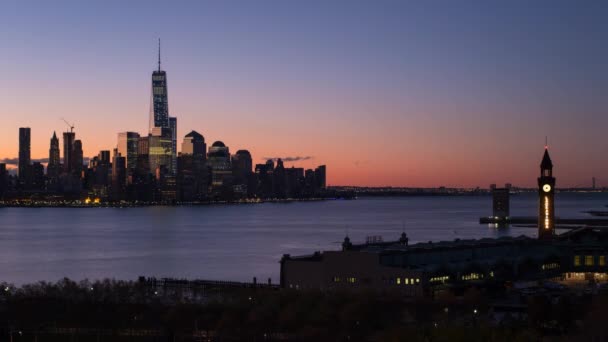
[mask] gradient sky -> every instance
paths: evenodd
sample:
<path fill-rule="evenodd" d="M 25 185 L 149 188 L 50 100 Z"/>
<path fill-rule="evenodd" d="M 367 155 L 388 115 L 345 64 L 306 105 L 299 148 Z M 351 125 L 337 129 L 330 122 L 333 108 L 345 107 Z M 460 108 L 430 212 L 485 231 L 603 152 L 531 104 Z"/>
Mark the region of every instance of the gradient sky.
<path fill-rule="evenodd" d="M 0 13 L 0 73 L 3 85 L 0 89 L 0 159 L 18 156 L 18 127 L 32 127 L 32 158 L 47 157 L 49 141 L 54 129 L 59 133 L 66 128 L 60 117 L 75 122 L 77 138 L 82 139 L 86 157 L 96 155 L 99 150 L 114 148 L 118 131 L 147 132 L 151 73 L 156 66 L 157 38 L 162 38 L 163 69 L 168 73 L 170 115 L 177 116 L 179 140 L 193 128 L 204 135 L 208 144 L 221 139 L 234 151 L 249 148 L 256 163 L 267 157 L 312 156 L 310 160 L 294 163 L 306 167 L 327 163 L 329 185 L 472 186 L 509 182 L 524 186 L 534 185 L 547 134 L 559 186 L 589 186 L 594 175 L 601 185 L 608 185 L 608 2 L 604 1 L 298 1 L 282 1 L 98 1 L 6 1 Z"/>

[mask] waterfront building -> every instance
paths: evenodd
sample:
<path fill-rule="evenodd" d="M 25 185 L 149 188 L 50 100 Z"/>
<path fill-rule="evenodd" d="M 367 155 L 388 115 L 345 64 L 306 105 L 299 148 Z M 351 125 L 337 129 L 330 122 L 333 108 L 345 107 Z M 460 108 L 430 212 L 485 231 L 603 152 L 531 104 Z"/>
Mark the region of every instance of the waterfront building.
<path fill-rule="evenodd" d="M 510 186 L 506 184 L 504 188 L 497 188 L 495 184 L 491 184 L 491 190 L 493 202 L 493 215 L 495 219 L 507 219 L 510 215 Z"/>
<path fill-rule="evenodd" d="M 285 168 L 286 182 L 286 188 L 287 194 L 289 198 L 298 198 L 303 195 L 304 177 L 304 168 L 296 168 L 292 166 L 291 168 Z"/>
<path fill-rule="evenodd" d="M 548 150 L 547 146 L 545 146 L 545 151 L 540 166 L 540 176 L 538 179 L 539 207 L 538 212 L 538 237 L 541 239 L 551 239 L 555 234 L 555 215 L 554 204 L 555 182 L 552 172 L 553 166 Z"/>
<path fill-rule="evenodd" d="M 405 232 L 398 241 L 384 242 L 370 238 L 365 244 L 353 244 L 348 236 L 344 240 L 341 251 L 316 252 L 312 255 L 295 257 L 284 255 L 281 261 L 281 286 L 285 288 L 335 290 L 340 289 L 359 290 L 363 289 L 396 290 L 410 296 L 431 295 L 447 289 L 455 289 L 488 284 L 503 284 L 508 281 L 551 279 L 562 281 L 582 279 L 594 279 L 596 272 L 608 273 L 608 230 L 581 228 L 559 235 L 555 235 L 554 191 L 555 179 L 552 173 L 553 165 L 546 148 L 541 164 L 541 175 L 538 179 L 539 210 L 538 239 L 524 236 L 492 239 L 443 241 L 439 242 L 422 242 L 410 245 Z"/>
<path fill-rule="evenodd" d="M 60 154 L 59 140 L 56 135 L 55 131 L 50 141 L 49 156 L 49 161 L 47 165 L 47 174 L 50 179 L 55 179 L 59 176 L 60 172 L 61 165 Z"/>
<path fill-rule="evenodd" d="M 136 168 L 137 165 L 138 147 L 140 135 L 135 132 L 122 132 L 118 133 L 117 146 L 118 151 L 126 160 L 126 166 L 128 170 L 132 170 Z"/>
<path fill-rule="evenodd" d="M 325 190 L 327 185 L 326 184 L 326 165 L 320 165 L 322 166 L 318 166 L 315 170 L 315 174 L 316 188 L 321 190 Z"/>
<path fill-rule="evenodd" d="M 21 183 L 25 183 L 28 175 L 29 168 L 31 164 L 31 129 L 28 127 L 20 127 L 19 130 L 19 151 L 18 172 L 18 176 Z"/>
<path fill-rule="evenodd" d="M 257 191 L 258 197 L 265 198 L 270 198 L 274 196 L 273 185 L 274 162 L 272 159 L 268 159 L 265 164 L 256 164 L 255 171 L 257 178 Z"/>

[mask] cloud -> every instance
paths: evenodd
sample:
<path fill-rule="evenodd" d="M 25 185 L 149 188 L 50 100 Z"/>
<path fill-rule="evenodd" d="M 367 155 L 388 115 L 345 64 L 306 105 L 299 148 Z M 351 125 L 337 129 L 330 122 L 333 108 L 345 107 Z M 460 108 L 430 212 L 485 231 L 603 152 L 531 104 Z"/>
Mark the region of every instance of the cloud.
<path fill-rule="evenodd" d="M 310 160 L 315 158 L 312 156 L 296 156 L 294 157 L 264 157 L 263 159 L 267 161 L 270 160 L 277 161 L 275 160 L 280 159 L 284 162 L 292 162 Z"/>

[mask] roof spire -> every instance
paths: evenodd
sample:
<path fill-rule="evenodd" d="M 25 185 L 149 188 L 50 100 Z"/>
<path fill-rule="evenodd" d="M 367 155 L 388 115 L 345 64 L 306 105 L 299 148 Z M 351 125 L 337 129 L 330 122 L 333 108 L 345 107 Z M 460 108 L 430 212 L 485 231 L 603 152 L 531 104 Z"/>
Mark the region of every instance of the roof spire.
<path fill-rule="evenodd" d="M 548 138 L 549 137 L 545 136 L 545 149 L 548 149 Z"/>
<path fill-rule="evenodd" d="M 161 42 L 159 37 L 158 42 L 158 70 L 160 73 L 161 69 Z"/>

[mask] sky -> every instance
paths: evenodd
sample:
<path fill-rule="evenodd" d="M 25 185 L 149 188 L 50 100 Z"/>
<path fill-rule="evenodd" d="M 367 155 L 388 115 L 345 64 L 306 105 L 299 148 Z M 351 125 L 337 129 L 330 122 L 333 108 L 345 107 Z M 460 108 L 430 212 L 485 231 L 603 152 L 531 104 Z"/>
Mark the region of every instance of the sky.
<path fill-rule="evenodd" d="M 47 158 L 51 134 L 67 130 L 62 118 L 74 123 L 77 139 L 81 139 L 86 157 L 115 147 L 119 131 L 147 132 L 150 105 L 151 75 L 157 64 L 157 39 L 162 39 L 162 68 L 167 72 L 170 115 L 178 117 L 178 144 L 191 129 L 203 134 L 208 145 L 220 139 L 233 151 L 249 149 L 256 164 L 273 157 L 303 159 L 285 164 L 309 168 L 326 163 L 329 185 L 486 187 L 492 183 L 534 186 L 547 135 L 559 186 L 589 186 L 595 176 L 599 185 L 608 185 L 608 114 L 608 2 L 604 1 L 293 1 L 57 1 L 5 1 L 0 16 L 0 104 L 0 158 L 15 158 L 18 153 L 18 127 L 32 128 L 32 158 Z"/>

